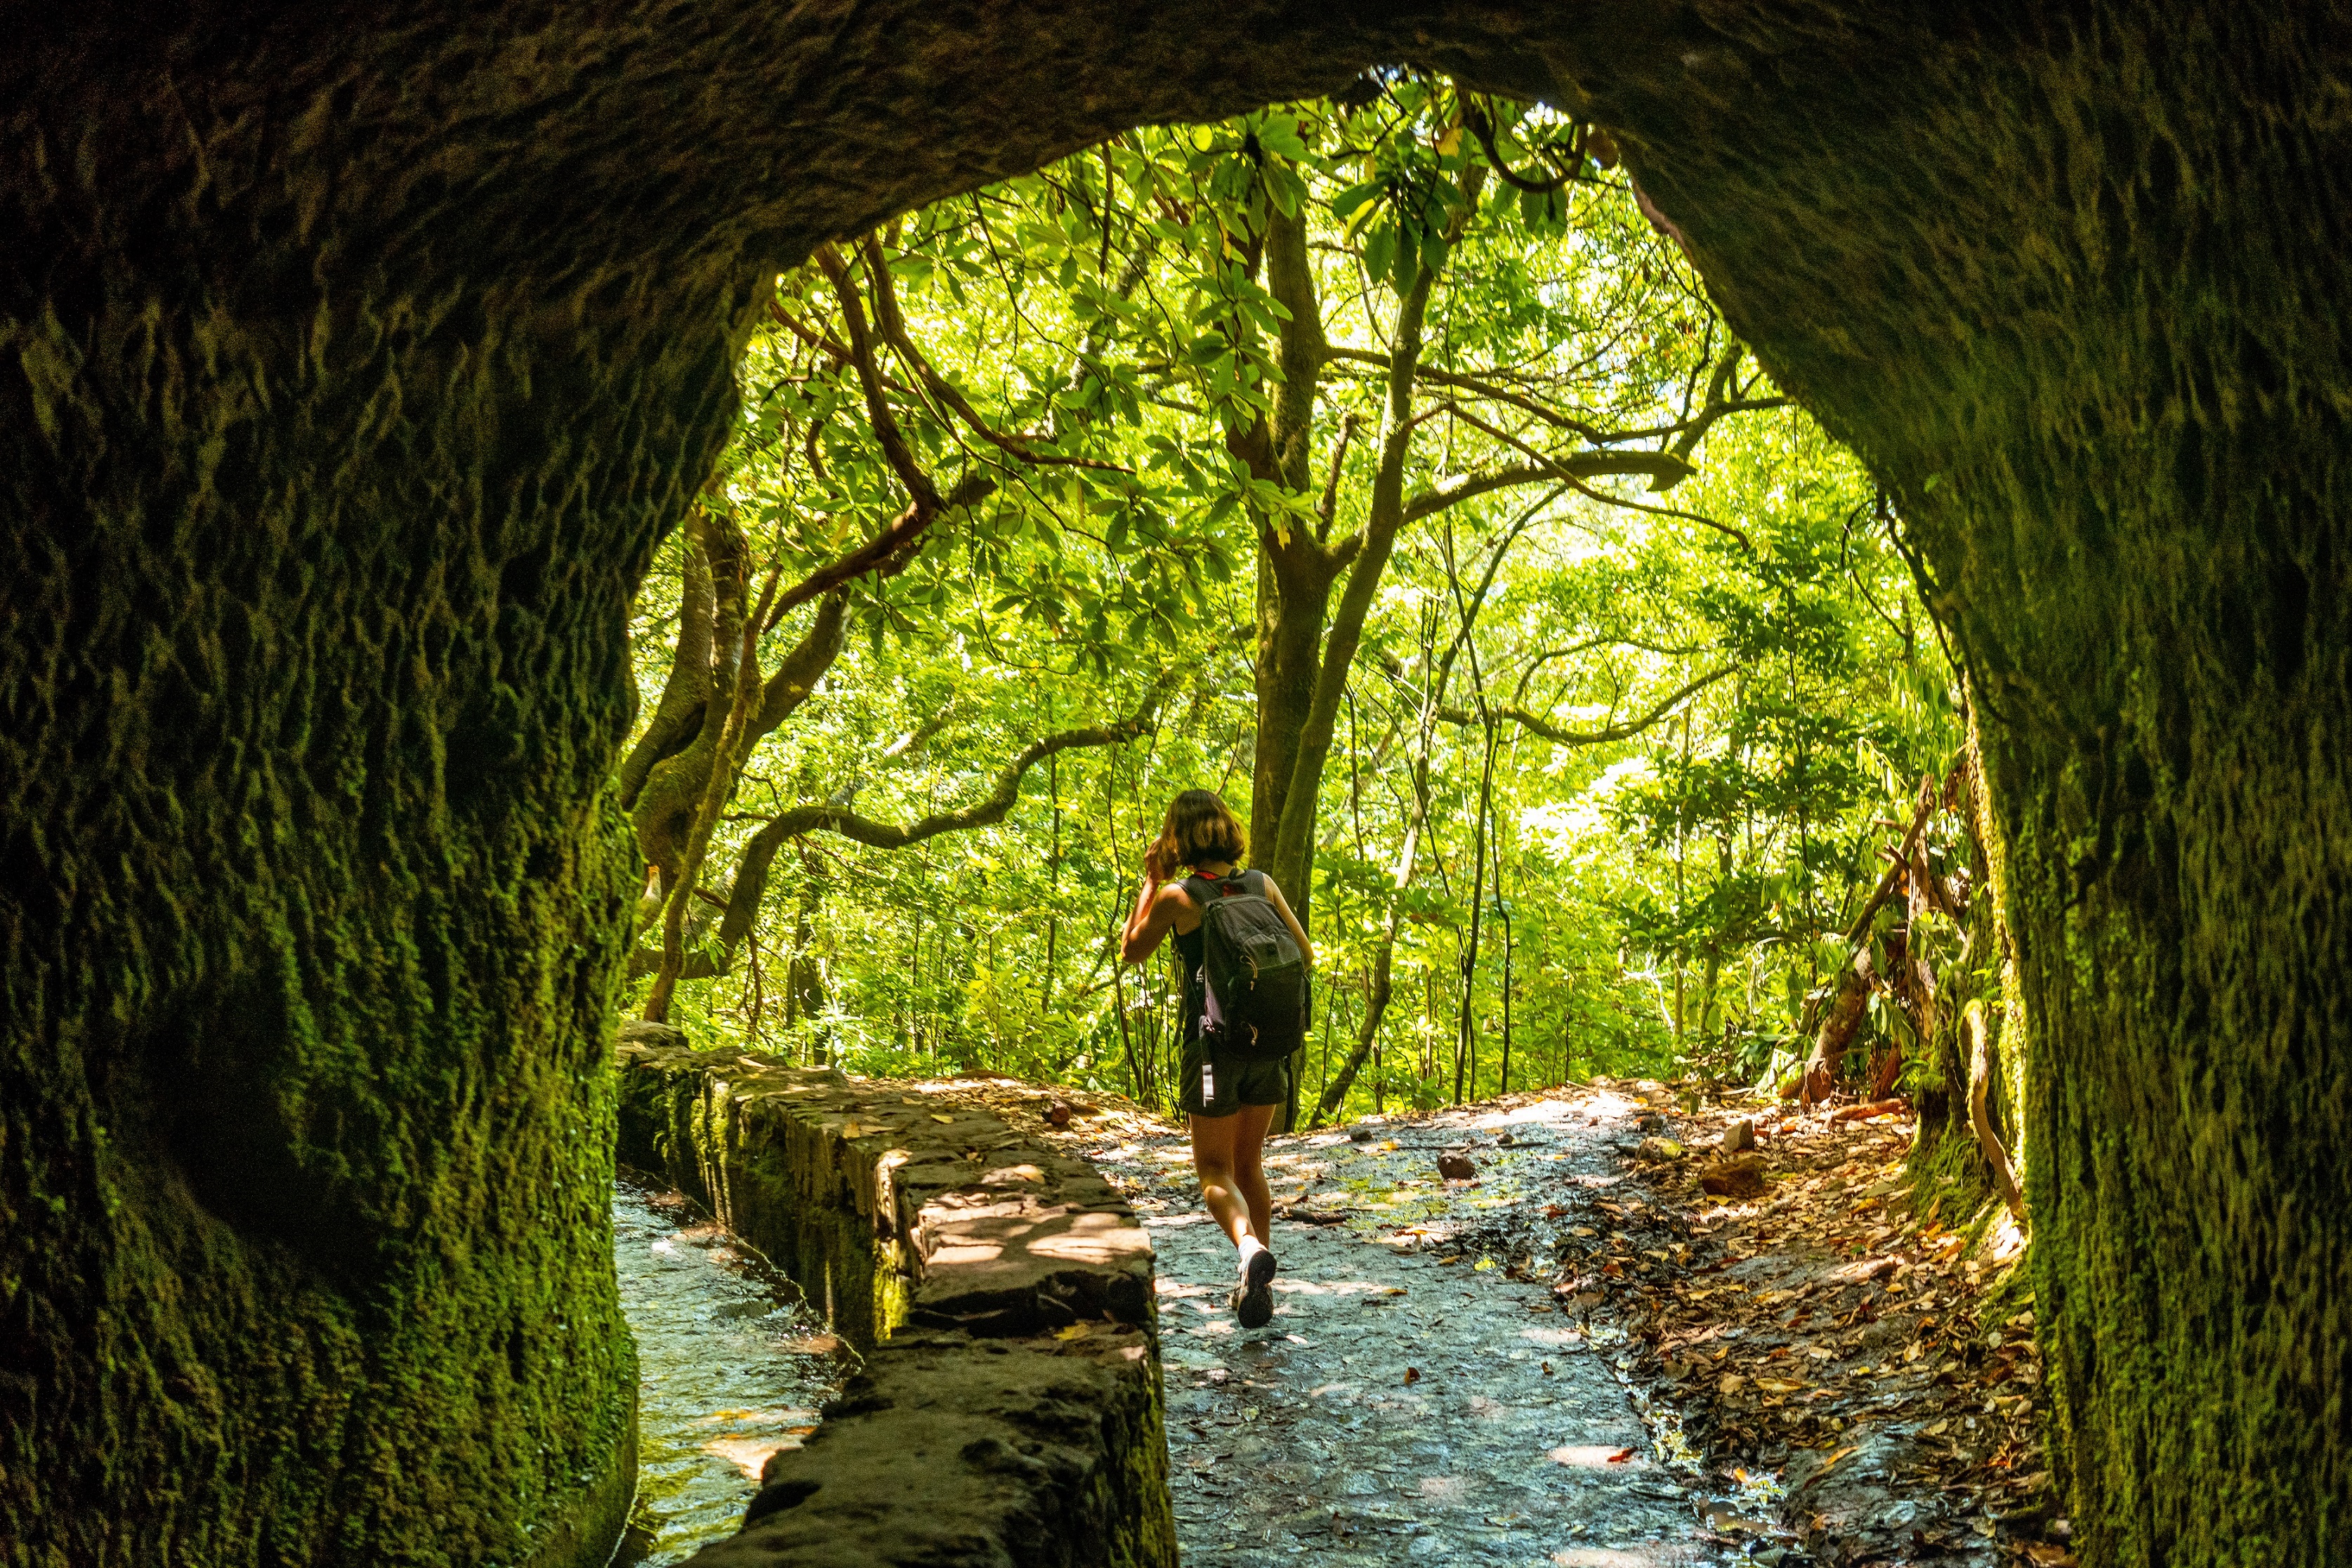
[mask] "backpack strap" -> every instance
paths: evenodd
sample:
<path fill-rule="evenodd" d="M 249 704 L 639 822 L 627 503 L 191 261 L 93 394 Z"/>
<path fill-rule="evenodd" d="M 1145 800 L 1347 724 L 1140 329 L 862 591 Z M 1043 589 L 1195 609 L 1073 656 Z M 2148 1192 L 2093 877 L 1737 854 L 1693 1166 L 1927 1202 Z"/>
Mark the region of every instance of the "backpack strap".
<path fill-rule="evenodd" d="M 1243 891 L 1263 894 L 1263 889 L 1249 879 L 1254 877 L 1263 879 L 1264 873 L 1246 870 L 1237 870 L 1230 876 L 1223 879 L 1205 875 L 1196 870 L 1181 883 L 1199 909 L 1205 911 L 1214 900 L 1223 895 L 1220 890 L 1229 883 L 1239 883 Z"/>

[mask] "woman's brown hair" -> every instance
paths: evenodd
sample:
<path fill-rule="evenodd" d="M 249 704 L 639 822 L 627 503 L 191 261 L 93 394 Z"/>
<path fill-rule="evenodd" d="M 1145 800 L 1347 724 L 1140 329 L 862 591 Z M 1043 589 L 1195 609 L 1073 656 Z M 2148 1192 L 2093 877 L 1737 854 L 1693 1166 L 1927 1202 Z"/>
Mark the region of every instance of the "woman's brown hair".
<path fill-rule="evenodd" d="M 1225 861 L 1239 863 L 1247 854 L 1246 832 L 1225 803 L 1216 792 L 1194 789 L 1178 793 L 1168 808 L 1160 840 L 1164 861 L 1193 868 L 1205 862 Z"/>

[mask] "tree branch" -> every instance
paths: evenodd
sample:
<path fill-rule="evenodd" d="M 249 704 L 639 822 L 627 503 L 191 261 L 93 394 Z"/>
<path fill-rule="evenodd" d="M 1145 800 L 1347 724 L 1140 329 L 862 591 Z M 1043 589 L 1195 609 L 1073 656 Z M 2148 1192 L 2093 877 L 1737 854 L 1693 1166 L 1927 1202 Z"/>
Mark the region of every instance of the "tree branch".
<path fill-rule="evenodd" d="M 712 689 L 711 661 L 715 602 L 709 563 L 697 543 L 698 517 L 689 516 L 679 542 L 681 557 L 680 625 L 670 667 L 651 723 L 624 762 L 617 780 L 622 809 L 633 809 L 651 770 L 658 763 L 691 743 L 704 720 Z"/>
<path fill-rule="evenodd" d="M 867 819 L 845 808 L 825 803 L 796 808 L 779 816 L 762 833 L 782 827 L 784 836 L 818 831 L 832 831 L 870 847 L 891 850 L 904 848 L 940 834 L 991 825 L 1002 820 L 1016 801 L 1025 772 L 1045 758 L 1062 750 L 1117 744 L 1146 733 L 1150 727 L 1148 711 L 1109 726 L 1066 730 L 1034 741 L 1003 769 L 990 793 L 977 802 L 957 810 L 935 813 L 903 827 Z"/>
<path fill-rule="evenodd" d="M 1689 464 L 1664 453 L 1615 453 L 1603 450 L 1455 477 L 1417 494 L 1404 507 L 1408 522 L 1434 515 L 1462 502 L 1493 491 L 1549 479 L 1569 481 L 1613 476 L 1649 476 L 1654 488 L 1663 488 L 1696 472 Z"/>
<path fill-rule="evenodd" d="M 1991 1122 L 1988 1102 L 1993 1070 L 1993 1051 L 1987 1022 L 1987 1010 L 1981 998 L 1969 1002 L 1964 1016 L 1970 1044 L 1970 1059 L 1968 1103 L 1970 1124 L 2005 1207 L 2021 1222 L 2026 1218 L 2025 1203 L 2009 1155 Z"/>
<path fill-rule="evenodd" d="M 681 973 L 680 978 L 709 977 L 729 972 L 734 953 L 755 924 L 773 859 L 784 841 L 818 831 L 830 831 L 877 849 L 898 850 L 945 833 L 992 825 L 1006 816 L 1016 802 L 1025 772 L 1046 758 L 1063 750 L 1118 744 L 1149 732 L 1173 673 L 1155 685 L 1132 716 L 1107 726 L 1066 730 L 1031 743 L 1001 771 L 988 795 L 959 810 L 936 813 L 904 826 L 877 821 L 831 801 L 796 806 L 774 816 L 747 841 L 740 854 L 717 937 L 718 957 L 698 955 Z M 649 957 L 657 965 L 659 955 L 640 948 L 632 959 L 632 974 L 643 973 Z"/>
<path fill-rule="evenodd" d="M 1517 706 L 1496 706 L 1491 710 L 1497 719 L 1508 719 L 1558 745 L 1574 747 L 1601 744 L 1630 738 L 1654 726 L 1691 695 L 1733 672 L 1738 666 L 1726 664 L 1686 684 L 1637 719 L 1589 731 L 1564 729 Z M 1480 724 L 1477 716 L 1461 707 L 1437 708 L 1436 716 L 1453 724 L 1468 727 Z"/>
<path fill-rule="evenodd" d="M 1455 408 L 1457 417 L 1543 465 L 1586 497 L 1603 505 L 1695 521 L 1731 538 L 1752 555 L 1754 545 L 1743 530 L 1702 515 L 1670 507 L 1654 506 L 1597 493 L 1563 465 L 1463 410 Z"/>
<path fill-rule="evenodd" d="M 1071 466 L 1132 475 L 1132 468 L 1106 461 L 1036 452 L 1020 441 L 992 427 L 953 384 L 939 373 L 912 340 L 900 312 L 887 265 L 877 239 L 870 235 L 861 243 L 874 294 L 876 317 L 883 333 L 930 394 L 950 409 L 983 439 L 1030 465 Z"/>
<path fill-rule="evenodd" d="M 1584 157 L 1580 143 L 1572 150 L 1570 167 L 1548 181 L 1533 181 L 1512 172 L 1498 147 L 1492 120 L 1474 98 L 1464 96 L 1464 120 L 1480 142 L 1496 173 L 1513 188 L 1539 194 L 1559 191 L 1572 183 L 1604 185 L 1608 183 L 1580 173 Z"/>
<path fill-rule="evenodd" d="M 754 742 L 774 731 L 812 694 L 814 687 L 837 657 L 845 642 L 845 596 L 836 591 L 825 594 L 810 626 L 763 685 L 761 705 L 752 722 L 751 736 Z"/>
<path fill-rule="evenodd" d="M 1335 517 L 1337 498 L 1346 455 L 1358 425 L 1358 416 L 1351 411 L 1343 417 L 1331 455 L 1326 486 L 1318 510 L 1318 543 L 1326 543 Z"/>
<path fill-rule="evenodd" d="M 767 308 L 772 320 L 784 327 L 806 345 L 832 359 L 840 366 L 850 367 L 856 363 L 851 351 L 829 334 L 821 333 L 787 310 L 778 302 L 772 300 Z M 908 395 L 912 394 L 912 390 L 884 373 L 882 382 L 888 390 Z"/>
<path fill-rule="evenodd" d="M 851 362 L 857 374 L 866 402 L 869 423 L 889 465 L 914 500 L 908 512 L 936 514 L 940 501 L 929 476 L 915 459 L 887 398 L 861 298 L 839 253 L 830 244 L 818 246 L 813 256 L 832 285 L 841 305 L 843 325 L 850 340 Z"/>
<path fill-rule="evenodd" d="M 790 610 L 869 571 L 887 578 L 903 570 L 913 556 L 912 547 L 937 518 L 949 511 L 974 505 L 994 492 L 997 484 L 989 476 L 976 472 L 963 476 L 944 498 L 932 492 L 929 505 L 919 497 L 873 540 L 814 572 L 778 597 L 764 631 L 770 629 Z"/>
<path fill-rule="evenodd" d="M 1570 430 L 1596 446 L 1604 446 L 1631 437 L 1611 434 L 1520 393 L 1474 376 L 1421 366 L 1416 371 L 1416 381 L 1476 392 L 1479 396 L 1515 406 L 1558 428 Z M 1386 369 L 1391 361 L 1386 352 L 1335 346 L 1325 350 L 1328 359 L 1360 362 Z"/>

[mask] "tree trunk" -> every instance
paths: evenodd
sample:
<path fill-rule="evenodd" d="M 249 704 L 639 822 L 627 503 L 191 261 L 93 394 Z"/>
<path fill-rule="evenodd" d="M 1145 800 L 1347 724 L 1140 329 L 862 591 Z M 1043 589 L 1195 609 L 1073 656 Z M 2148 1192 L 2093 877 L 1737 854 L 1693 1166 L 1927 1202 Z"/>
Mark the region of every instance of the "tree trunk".
<path fill-rule="evenodd" d="M 1455 651 L 1462 647 L 1472 617 L 1465 616 L 1465 634 L 1454 640 L 1444 657 L 1433 661 L 1434 621 L 1424 621 L 1423 649 L 1425 685 L 1417 726 L 1417 745 L 1412 769 L 1413 808 L 1393 875 L 1393 895 L 1402 895 L 1415 875 L 1422 834 L 1427 823 L 1430 804 L 1429 781 L 1435 716 L 1443 702 Z M 1393 956 L 1399 917 L 1393 897 L 1384 918 L 1383 936 L 1375 954 L 1362 1025 L 1339 1076 L 1328 1085 L 1315 1113 L 1313 1125 L 1321 1125 L 1338 1112 L 1369 1054 L 1374 1065 L 1376 1111 L 1381 1110 L 1382 1089 L 1379 1068 L 1379 1033 L 1391 993 Z"/>
<path fill-rule="evenodd" d="M 1309 720 L 1321 668 L 1322 645 L 1335 572 L 1318 546 L 1302 532 L 1294 532 L 1289 545 L 1262 540 L 1259 568 L 1259 637 L 1256 672 L 1257 723 L 1253 759 L 1250 833 L 1254 856 L 1283 889 L 1305 926 L 1311 914 L 1311 889 L 1299 868 L 1277 862 L 1279 828 L 1297 773 L 1300 739 Z"/>
<path fill-rule="evenodd" d="M 1826 1100 L 1833 1091 L 1835 1073 L 1860 1028 L 1875 977 L 1867 948 L 1856 954 L 1840 974 L 1837 988 L 1822 1013 L 1801 1079 L 1801 1100 L 1809 1108 Z"/>
<path fill-rule="evenodd" d="M 1876 973 L 1871 956 L 1876 916 L 1902 882 L 1935 804 L 1932 779 L 1922 780 L 1912 820 L 1890 865 L 1843 936 L 1851 958 L 1839 973 L 1837 988 L 1821 1018 L 1813 1046 L 1800 1079 L 1800 1097 L 1807 1108 L 1827 1098 L 1833 1089 L 1834 1076 L 1857 1030 L 1873 987 L 1895 979 Z"/>
<path fill-rule="evenodd" d="M 1510 1092 L 1510 1072 L 1513 1040 L 1514 936 L 1512 916 L 1503 893 L 1502 837 L 1498 822 L 1493 839 L 1495 906 L 1503 929 L 1503 976 L 1501 991 L 1503 1036 L 1498 1092 L 1507 1096 Z"/>
<path fill-rule="evenodd" d="M 2015 1220 L 2025 1220 L 2026 1211 L 2010 1157 L 1992 1123 L 1989 1103 L 1993 1070 L 1993 1049 L 1985 1009 L 1980 1001 L 1969 1007 L 1964 1018 L 1970 1043 L 1968 1096 L 1969 1124 L 2004 1204 Z"/>
<path fill-rule="evenodd" d="M 1328 519 L 1320 538 L 1290 520 L 1259 519 L 1256 687 L 1259 721 L 1253 766 L 1250 830 L 1256 858 L 1284 889 L 1304 925 L 1307 920 L 1312 891 L 1300 869 L 1274 863 L 1279 828 L 1320 670 L 1330 591 L 1345 560 L 1328 547 Z M 1308 264 L 1304 214 L 1286 214 L 1271 209 L 1264 250 L 1267 288 L 1289 314 L 1280 329 L 1276 358 L 1282 374 L 1270 412 L 1234 446 L 1255 477 L 1304 492 L 1311 482 L 1316 399 L 1327 354 L 1317 289 Z"/>
<path fill-rule="evenodd" d="M 1344 1102 L 1359 1071 L 1375 1051 L 1379 1032 L 1392 989 L 1393 931 L 1375 951 L 1362 1019 L 1340 1071 L 1326 1085 L 1309 1125 L 1317 1128 L 1328 1123 Z"/>
<path fill-rule="evenodd" d="M 1458 1011 L 1454 1100 L 1456 1105 L 1464 1102 L 1466 1074 L 1470 1093 L 1475 1094 L 1475 1005 L 1476 967 L 1483 922 L 1487 826 L 1496 740 L 1495 729 L 1491 718 L 1483 727 L 1483 764 L 1475 818 L 1473 851 L 1473 881 L 1470 891 L 1471 920 L 1460 963 L 1462 988 Z M 1474 675 L 1477 668 L 1475 646 L 1472 654 Z M 1479 698 L 1484 708 L 1483 683 Z"/>

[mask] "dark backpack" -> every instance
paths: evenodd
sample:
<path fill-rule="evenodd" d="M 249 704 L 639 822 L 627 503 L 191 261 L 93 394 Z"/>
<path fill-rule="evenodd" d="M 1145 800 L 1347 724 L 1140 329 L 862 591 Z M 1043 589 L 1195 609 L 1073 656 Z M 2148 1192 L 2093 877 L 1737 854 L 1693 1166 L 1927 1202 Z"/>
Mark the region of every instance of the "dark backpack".
<path fill-rule="evenodd" d="M 1214 1055 L 1266 1061 L 1286 1058 L 1303 1046 L 1307 1023 L 1308 979 L 1302 954 L 1279 910 L 1265 895 L 1264 873 L 1242 872 L 1223 879 L 1194 873 L 1182 885 L 1202 911 L 1203 963 L 1194 978 L 1203 982 L 1202 1039 Z"/>

